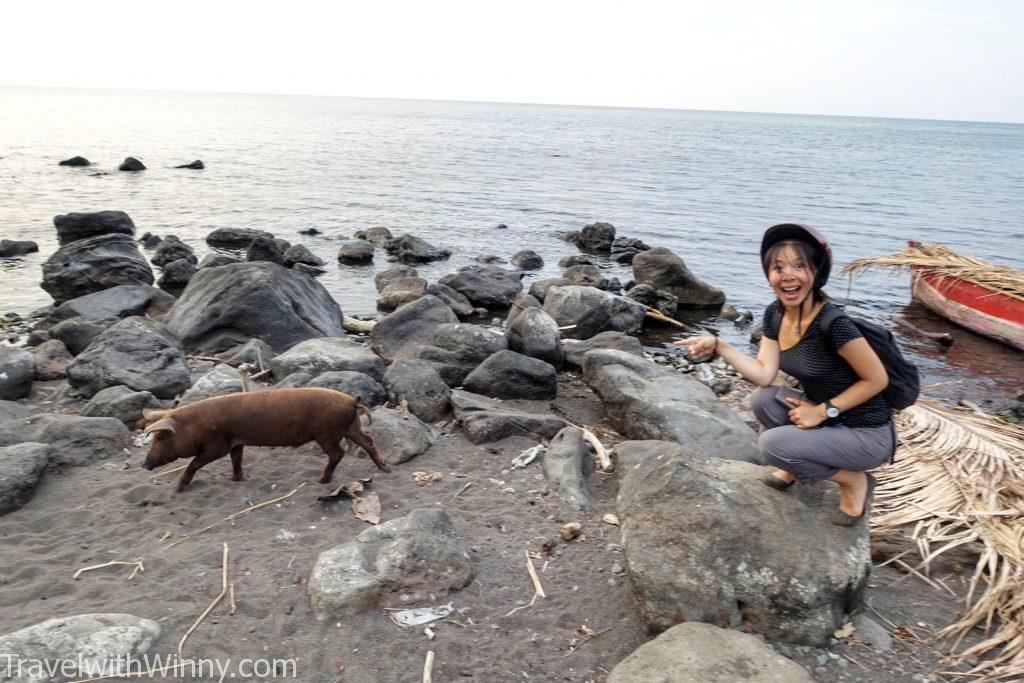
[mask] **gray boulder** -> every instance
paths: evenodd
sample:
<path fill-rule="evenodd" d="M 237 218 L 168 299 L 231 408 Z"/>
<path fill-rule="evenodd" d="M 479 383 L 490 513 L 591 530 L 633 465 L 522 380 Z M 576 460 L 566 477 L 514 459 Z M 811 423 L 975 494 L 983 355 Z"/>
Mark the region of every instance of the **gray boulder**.
<path fill-rule="evenodd" d="M 139 250 L 134 239 L 125 234 L 106 234 L 74 241 L 58 249 L 43 265 L 43 280 L 40 286 L 52 296 L 57 304 L 91 293 L 126 284 L 137 285 L 152 285 L 154 280 L 152 270 L 149 263 Z"/>
<path fill-rule="evenodd" d="M 63 160 L 58 163 L 59 166 L 84 167 L 91 165 L 91 162 L 87 159 L 81 156 L 76 156 L 68 159 Z"/>
<path fill-rule="evenodd" d="M 466 378 L 464 382 L 465 389 L 470 392 L 496 398 L 545 400 L 552 399 L 557 395 L 557 384 L 555 368 L 545 361 L 523 355 L 510 350 L 502 350 L 483 360 Z"/>
<path fill-rule="evenodd" d="M 145 165 L 139 160 L 133 157 L 127 157 L 118 167 L 118 171 L 135 172 L 141 171 L 146 169 Z"/>
<path fill-rule="evenodd" d="M 539 302 L 544 302 L 549 291 L 554 287 L 561 287 L 575 284 L 570 280 L 563 277 L 537 280 L 529 287 L 529 295 Z"/>
<path fill-rule="evenodd" d="M 514 321 L 522 312 L 528 308 L 533 308 L 542 309 L 542 303 L 528 293 L 521 292 L 513 299 L 506 317 L 506 328 L 510 328 Z"/>
<path fill-rule="evenodd" d="M 388 402 L 393 405 L 397 405 L 405 401 L 410 412 L 425 422 L 434 423 L 449 413 L 451 391 L 449 387 L 430 363 L 422 360 L 397 360 L 388 367 L 383 379 L 383 383 L 388 395 Z"/>
<path fill-rule="evenodd" d="M 178 407 L 197 402 L 211 397 L 244 392 L 244 385 L 242 375 L 236 368 L 226 364 L 220 364 L 199 378 L 180 398 L 177 403 Z"/>
<path fill-rule="evenodd" d="M 561 331 L 564 337 L 579 339 L 587 339 L 601 332 L 608 331 L 618 331 L 627 334 L 635 334 L 640 330 L 645 316 L 643 307 L 623 297 L 607 293 L 591 287 L 576 286 L 551 287 L 544 301 L 544 309 L 557 323 L 559 327 L 575 326 L 570 329 Z"/>
<path fill-rule="evenodd" d="M 565 364 L 568 368 L 577 371 L 582 371 L 583 359 L 586 353 L 595 349 L 610 349 L 622 351 L 641 358 L 644 351 L 641 342 L 637 337 L 614 331 L 606 331 L 584 340 L 563 339 L 561 343 L 564 356 Z"/>
<path fill-rule="evenodd" d="M 72 362 L 73 358 L 62 341 L 51 339 L 37 346 L 32 347 L 30 351 L 35 360 L 35 368 L 34 379 L 38 381 L 46 381 L 59 379 L 65 377 L 68 364 Z"/>
<path fill-rule="evenodd" d="M 592 265 L 576 265 L 568 268 L 563 272 L 562 279 L 567 280 L 569 285 L 574 285 L 594 287 L 601 290 L 607 291 L 619 288 L 618 280 L 605 277 L 603 271 L 597 267 Z"/>
<path fill-rule="evenodd" d="M 321 619 L 347 616 L 375 608 L 394 605 L 426 604 L 468 585 L 473 577 L 473 566 L 455 532 L 447 513 L 443 508 L 413 509 L 408 515 L 365 530 L 354 540 L 326 551 L 319 556 L 309 579 L 309 592 L 314 611 Z"/>
<path fill-rule="evenodd" d="M 199 262 L 192 248 L 175 237 L 167 237 L 158 244 L 150 260 L 155 266 L 164 267 L 175 260 L 184 259 L 194 265 Z"/>
<path fill-rule="evenodd" d="M 113 456 L 121 456 L 130 443 L 129 431 L 120 420 L 106 417 L 86 417 L 44 413 L 21 417 L 13 417 L 0 423 L 0 446 L 10 446 L 26 442 L 43 443 L 54 447 L 49 465 L 53 467 L 75 466 L 87 464 Z"/>
<path fill-rule="evenodd" d="M 585 226 L 575 239 L 571 240 L 581 249 L 594 252 L 610 252 L 613 243 L 615 239 L 616 230 L 612 224 L 604 222 L 596 222 Z"/>
<path fill-rule="evenodd" d="M 227 254 L 209 253 L 198 263 L 197 269 L 210 268 L 242 262 L 239 258 Z"/>
<path fill-rule="evenodd" d="M 418 271 L 413 266 L 399 265 L 392 268 L 377 273 L 374 278 L 374 282 L 377 290 L 381 291 L 387 287 L 390 283 L 403 278 L 413 278 L 418 277 Z"/>
<path fill-rule="evenodd" d="M 486 397 L 459 390 L 454 390 L 451 397 L 453 411 L 470 443 L 478 444 L 494 442 L 510 436 L 526 436 L 536 439 L 553 437 L 566 426 L 565 421 L 549 413 L 536 413 L 508 408 L 500 403 Z"/>
<path fill-rule="evenodd" d="M 557 368 L 562 366 L 564 358 L 561 346 L 561 334 L 557 324 L 552 317 L 539 307 L 525 309 L 507 328 L 506 337 L 509 349 L 527 356 L 541 360 Z"/>
<path fill-rule="evenodd" d="M 385 363 L 372 351 L 345 336 L 309 339 L 268 361 L 273 375 L 278 381 L 296 372 L 305 372 L 315 377 L 325 372 L 352 371 L 366 374 L 378 382 L 384 377 Z"/>
<path fill-rule="evenodd" d="M 379 294 L 377 298 L 377 307 L 384 310 L 392 310 L 411 302 L 425 295 L 427 288 L 427 280 L 417 277 L 410 277 L 395 280 L 389 283 Z"/>
<path fill-rule="evenodd" d="M 748 463 L 705 457 L 703 451 L 667 442 L 641 441 L 617 445 L 619 488 L 617 501 L 628 571 L 641 618 L 653 632 L 684 622 L 702 622 L 724 627 L 741 627 L 771 640 L 817 646 L 823 645 L 860 604 L 871 566 L 867 524 L 846 528 L 831 525 L 829 510 L 838 505 L 838 492 L 831 484 L 803 485 L 784 495 L 759 481 L 767 469 Z"/>
<path fill-rule="evenodd" d="M 54 216 L 53 221 L 57 231 L 58 243 L 62 246 L 75 241 L 97 236 L 111 234 L 121 234 L 131 236 L 135 234 L 135 226 L 128 214 L 122 211 L 108 211 L 76 213 Z"/>
<path fill-rule="evenodd" d="M 269 262 L 280 265 L 284 265 L 284 253 L 285 249 L 278 240 L 261 236 L 258 236 L 251 241 L 247 247 L 245 259 L 248 262 Z"/>
<path fill-rule="evenodd" d="M 393 238 L 393 236 L 389 229 L 385 227 L 376 227 L 363 230 L 357 231 L 354 236 L 359 239 L 364 240 L 378 247 L 383 248 L 387 242 Z"/>
<path fill-rule="evenodd" d="M 499 332 L 467 323 L 445 324 L 437 325 L 433 330 L 428 344 L 417 349 L 415 357 L 430 363 L 449 386 L 459 386 L 480 362 L 491 355 L 507 348 L 507 342 L 504 336 Z"/>
<path fill-rule="evenodd" d="M 0 400 L 14 400 L 29 395 L 36 368 L 36 360 L 31 352 L 20 348 L 5 346 L 0 346 Z"/>
<path fill-rule="evenodd" d="M 488 308 L 506 308 L 511 304 L 517 294 L 522 291 L 521 273 L 490 266 L 469 266 L 457 273 L 447 275 L 439 279 L 439 283 L 448 286 L 464 295 L 473 305 Z"/>
<path fill-rule="evenodd" d="M 219 355 L 222 360 L 229 365 L 236 367 L 246 363 L 251 364 L 257 369 L 261 366 L 266 367 L 272 359 L 279 355 L 265 342 L 258 339 L 252 339 Z"/>
<path fill-rule="evenodd" d="M 389 464 L 398 464 L 408 461 L 428 450 L 438 437 L 436 431 L 410 412 L 391 409 L 383 406 L 378 406 L 371 411 L 372 423 L 368 420 L 363 419 L 363 428 L 373 439 L 378 450 Z M 350 452 L 359 457 L 368 457 L 364 450 L 346 439 L 344 446 L 346 453 Z"/>
<path fill-rule="evenodd" d="M 701 623 L 687 623 L 674 626 L 657 637 L 641 646 L 613 668 L 607 679 L 607 683 L 633 683 L 637 681 L 657 681 L 664 683 L 810 683 L 812 679 L 806 670 L 795 662 L 779 654 L 761 639 L 749 634 Z"/>
<path fill-rule="evenodd" d="M 345 263 L 356 264 L 368 263 L 373 260 L 375 249 L 373 244 L 364 240 L 355 240 L 346 243 L 341 246 L 337 257 L 339 262 Z"/>
<path fill-rule="evenodd" d="M 174 166 L 175 169 L 186 169 L 201 170 L 205 168 L 204 162 L 198 159 L 186 164 L 178 165 Z"/>
<path fill-rule="evenodd" d="M 169 310 L 176 300 L 173 296 L 155 287 L 144 285 L 120 285 L 68 300 L 55 308 L 47 315 L 46 321 L 49 325 L 56 321 L 66 320 L 80 316 L 88 316 L 96 318 L 107 318 L 112 317 L 121 318 L 138 315 L 160 318 Z"/>
<path fill-rule="evenodd" d="M 40 251 L 36 242 L 27 240 L 14 240 L 4 239 L 0 241 L 0 257 L 5 258 L 20 256 Z"/>
<path fill-rule="evenodd" d="M 52 448 L 45 444 L 28 442 L 0 448 L 0 517 L 25 505 L 32 497 L 53 452 Z"/>
<path fill-rule="evenodd" d="M 304 372 L 294 372 L 282 380 L 275 383 L 273 387 L 274 389 L 285 388 L 290 388 L 306 386 L 313 378 L 312 374 Z"/>
<path fill-rule="evenodd" d="M 296 264 L 301 263 L 313 266 L 321 266 L 326 265 L 324 261 L 314 254 L 305 246 L 300 244 L 296 244 L 288 248 L 283 255 L 283 265 L 290 268 Z"/>
<path fill-rule="evenodd" d="M 384 246 L 387 252 L 402 261 L 409 262 L 428 262 L 450 258 L 451 253 L 449 249 L 436 247 L 415 236 L 409 235 L 403 235 L 387 241 Z"/>
<path fill-rule="evenodd" d="M 443 323 L 457 323 L 458 319 L 452 311 L 443 301 L 431 295 L 426 295 L 399 308 L 387 316 L 376 325 L 370 335 L 372 349 L 386 360 L 391 361 L 401 358 L 413 358 L 420 347 L 424 345 L 433 333 L 434 328 Z"/>
<path fill-rule="evenodd" d="M 760 462 L 756 435 L 735 412 L 720 401 L 709 388 L 697 380 L 626 352 L 601 349 L 590 351 L 584 356 L 583 369 L 585 379 L 602 401 L 607 416 L 620 433 L 632 439 L 658 439 L 677 442 L 704 456 L 756 462 Z"/>
<path fill-rule="evenodd" d="M 261 230 L 242 228 L 220 228 L 213 231 L 207 235 L 206 240 L 207 244 L 214 247 L 219 247 L 233 249 L 244 249 L 257 237 L 266 237 L 271 239 L 275 238 L 273 234 Z"/>
<path fill-rule="evenodd" d="M 656 309 L 664 315 L 670 317 L 675 317 L 679 302 L 678 298 L 667 292 L 655 289 L 649 285 L 643 284 L 637 284 L 626 293 L 627 297 L 643 305 Z"/>
<path fill-rule="evenodd" d="M 161 289 L 176 291 L 183 289 L 188 283 L 197 271 L 197 267 L 190 261 L 186 259 L 179 259 L 169 263 L 165 266 L 157 284 Z"/>
<path fill-rule="evenodd" d="M 375 379 L 369 375 L 361 372 L 344 370 L 324 372 L 305 384 L 305 386 L 331 389 L 360 398 L 362 404 L 371 407 L 378 406 L 386 401 L 387 395 L 383 386 Z"/>
<path fill-rule="evenodd" d="M 86 349 L 94 338 L 107 329 L 120 321 L 118 317 L 77 316 L 60 322 L 53 326 L 49 331 L 51 338 L 62 342 L 72 356 L 76 356 Z"/>
<path fill-rule="evenodd" d="M 558 261 L 559 267 L 564 268 L 580 265 L 597 265 L 594 259 L 585 255 L 579 254 L 573 254 L 564 257 Z"/>
<path fill-rule="evenodd" d="M 682 308 L 717 308 L 725 303 L 725 295 L 722 291 L 707 284 L 694 275 L 687 267 L 682 259 L 667 248 L 658 247 L 637 255 L 633 261 L 633 270 L 636 283 L 648 285 L 657 290 L 661 290 L 678 298 L 678 306 Z"/>
<path fill-rule="evenodd" d="M 427 285 L 426 292 L 442 300 L 460 318 L 468 317 L 474 313 L 474 306 L 464 295 L 448 286 L 438 283 Z"/>
<path fill-rule="evenodd" d="M 81 410 L 79 414 L 84 417 L 108 417 L 115 418 L 131 428 L 142 418 L 144 410 L 148 408 L 159 408 L 164 407 L 159 399 L 147 391 L 135 391 L 123 385 L 118 385 L 98 391 L 85 405 Z"/>
<path fill-rule="evenodd" d="M 537 270 L 543 268 L 544 262 L 541 256 L 534 251 L 529 249 L 519 251 L 510 258 L 510 263 L 516 267 L 525 270 Z"/>
<path fill-rule="evenodd" d="M 205 354 L 218 353 L 254 338 L 261 339 L 279 352 L 310 338 L 326 336 L 343 336 L 341 308 L 324 287 L 311 277 L 269 262 L 231 264 L 215 268 L 199 269 L 165 318 L 168 328 L 190 348 Z"/>
<path fill-rule="evenodd" d="M 591 499 L 587 479 L 594 469 L 593 456 L 584 440 L 582 431 L 575 427 L 565 427 L 558 432 L 550 442 L 544 455 L 543 467 L 544 475 L 549 487 L 574 509 L 581 510 L 589 510 Z"/>

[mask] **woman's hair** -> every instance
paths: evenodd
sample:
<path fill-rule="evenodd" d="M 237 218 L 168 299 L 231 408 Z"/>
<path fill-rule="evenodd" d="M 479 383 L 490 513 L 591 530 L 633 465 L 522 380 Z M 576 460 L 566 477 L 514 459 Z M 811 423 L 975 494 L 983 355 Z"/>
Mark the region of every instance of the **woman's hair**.
<path fill-rule="evenodd" d="M 769 273 L 774 262 L 786 247 L 792 247 L 805 262 L 813 275 L 817 274 L 819 254 L 815 246 L 810 243 L 801 240 L 787 239 L 772 244 L 765 252 L 762 265 L 765 273 Z M 827 294 L 817 287 L 812 287 L 812 301 L 817 302 L 828 300 Z"/>

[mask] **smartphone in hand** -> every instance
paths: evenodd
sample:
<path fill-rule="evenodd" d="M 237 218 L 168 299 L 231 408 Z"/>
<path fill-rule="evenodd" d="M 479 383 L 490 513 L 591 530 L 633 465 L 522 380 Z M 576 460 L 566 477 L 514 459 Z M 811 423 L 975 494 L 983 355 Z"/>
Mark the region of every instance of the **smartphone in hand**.
<path fill-rule="evenodd" d="M 786 400 L 791 398 L 803 402 L 805 396 L 804 392 L 787 386 L 781 386 L 775 396 L 775 400 L 777 401 L 788 410 L 792 410 L 795 406 Z"/>

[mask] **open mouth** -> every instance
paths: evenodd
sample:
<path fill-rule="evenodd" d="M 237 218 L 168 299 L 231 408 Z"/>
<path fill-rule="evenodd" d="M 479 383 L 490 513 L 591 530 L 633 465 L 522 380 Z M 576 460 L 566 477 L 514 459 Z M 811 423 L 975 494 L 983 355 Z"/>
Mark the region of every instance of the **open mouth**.
<path fill-rule="evenodd" d="M 801 285 L 795 285 L 791 286 L 785 286 L 779 287 L 784 297 L 788 299 L 794 299 L 798 296 L 802 289 Z"/>

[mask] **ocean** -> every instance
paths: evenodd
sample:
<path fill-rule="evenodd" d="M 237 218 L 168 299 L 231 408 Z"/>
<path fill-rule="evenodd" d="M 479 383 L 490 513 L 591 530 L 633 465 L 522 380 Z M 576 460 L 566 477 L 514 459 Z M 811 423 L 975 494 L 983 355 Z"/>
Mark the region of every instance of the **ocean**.
<path fill-rule="evenodd" d="M 1024 269 L 1024 125 L 1011 124 L 721 112 L 318 97 L 17 88 L 0 88 L 0 238 L 38 241 L 40 253 L 0 262 L 0 312 L 26 313 L 51 302 L 38 286 L 42 262 L 57 248 L 54 215 L 108 209 L 126 210 L 141 233 L 174 234 L 204 255 L 206 233 L 221 227 L 257 228 L 306 246 L 329 264 L 320 279 L 348 315 L 375 314 L 374 273 L 392 266 L 379 250 L 372 266 L 339 265 L 336 256 L 342 239 L 361 229 L 384 225 L 396 235 L 409 232 L 453 251 L 452 259 L 418 268 L 430 282 L 483 254 L 507 258 L 524 247 L 540 252 L 547 265 L 524 281 L 560 275 L 558 259 L 577 250 L 557 236 L 598 220 L 612 223 L 620 234 L 674 250 L 700 278 L 724 290 L 730 303 L 759 317 L 771 297 L 756 256 L 762 231 L 772 223 L 793 221 L 812 224 L 828 235 L 836 261 L 833 274 L 854 258 L 900 251 L 908 239 L 941 243 L 961 252 Z M 944 393 L 980 400 L 1009 398 L 1022 390 L 1021 354 L 960 329 L 911 303 L 907 275 L 868 272 L 849 282 L 835 274 L 828 291 L 851 309 L 894 330 L 930 381 L 964 380 Z M 724 321 L 708 320 L 733 342 L 745 342 L 749 331 Z M 115 170 L 126 156 L 138 157 L 149 168 L 137 174 Z M 942 330 L 954 334 L 954 347 L 942 351 L 927 335 Z M 59 167 L 56 162 L 79 154 L 95 163 L 87 168 Z M 613 265 L 608 271 L 624 282 L 632 277 L 628 267 Z M 196 158 L 207 164 L 204 170 L 173 169 Z M 308 227 L 322 231 L 316 238 L 297 234 Z"/>

